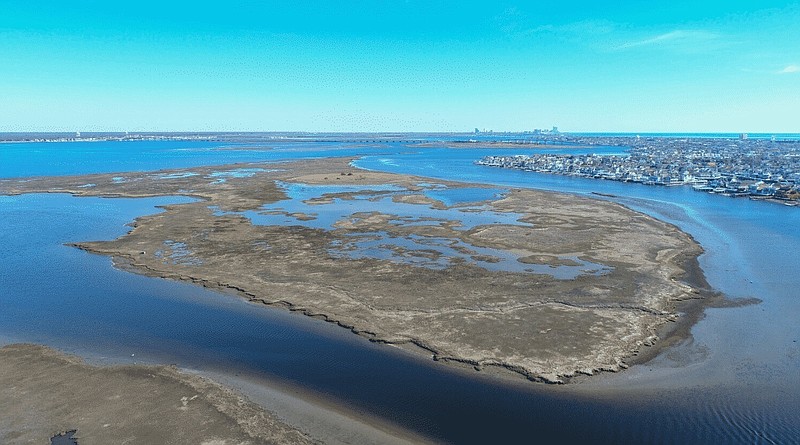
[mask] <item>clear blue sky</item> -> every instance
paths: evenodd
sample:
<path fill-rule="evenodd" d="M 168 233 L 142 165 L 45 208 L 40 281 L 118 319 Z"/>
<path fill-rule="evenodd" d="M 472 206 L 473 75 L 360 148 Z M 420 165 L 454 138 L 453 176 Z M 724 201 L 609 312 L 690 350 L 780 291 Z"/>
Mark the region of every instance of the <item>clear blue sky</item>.
<path fill-rule="evenodd" d="M 800 132 L 800 3 L 768 0 L 575 1 L 541 2 L 407 0 L 178 2 L 142 0 L 137 2 L 0 0 L 0 131 L 151 130 L 467 131 L 476 127 L 498 130 L 523 130 L 557 125 L 564 131 L 663 131 Z"/>

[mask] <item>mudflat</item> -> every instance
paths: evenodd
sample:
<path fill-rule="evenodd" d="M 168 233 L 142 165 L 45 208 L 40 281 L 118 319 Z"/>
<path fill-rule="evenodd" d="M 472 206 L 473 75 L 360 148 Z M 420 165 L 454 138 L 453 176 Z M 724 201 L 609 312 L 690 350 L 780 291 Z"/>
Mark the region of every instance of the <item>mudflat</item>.
<path fill-rule="evenodd" d="M 59 353 L 43 346 L 16 343 L 0 349 L 0 442 L 7 444 L 47 444 L 54 435 L 75 431 L 74 438 L 82 445 L 123 443 L 150 444 L 238 445 L 245 444 L 309 444 L 314 442 L 301 432 L 283 423 L 269 413 L 235 393 L 205 378 L 180 372 L 172 366 L 125 366 L 99 367 L 87 365 L 77 358 Z"/>
<path fill-rule="evenodd" d="M 431 190 L 487 187 L 479 184 L 461 184 L 408 176 L 364 171 L 351 167 L 347 158 L 291 162 L 238 165 L 140 173 L 123 173 L 0 181 L 0 193 L 62 192 L 90 196 L 127 196 L 187 195 L 199 198 L 198 202 L 167 206 L 163 213 L 137 218 L 130 233 L 114 241 L 82 242 L 75 245 L 91 252 L 113 256 L 117 265 L 148 275 L 193 282 L 207 287 L 233 289 L 254 302 L 282 307 L 333 322 L 377 342 L 405 346 L 441 361 L 471 366 L 478 370 L 510 372 L 538 381 L 565 382 L 575 376 L 623 369 L 634 359 L 660 347 L 659 337 L 671 334 L 691 320 L 682 313 L 703 298 L 701 277 L 690 284 L 686 279 L 702 249 L 689 236 L 670 225 L 612 203 L 557 193 L 509 188 L 496 197 L 466 206 L 438 198 Z M 290 189 L 320 186 L 319 196 L 306 197 L 304 211 L 292 210 Z M 467 222 L 482 214 L 494 215 L 498 221 Z M 420 216 L 398 213 L 409 206 L 419 209 Z M 337 216 L 326 226 L 322 222 L 331 211 Z M 268 218 L 284 218 L 283 224 L 272 224 Z M 515 268 L 492 267 L 505 261 Z M 438 218 L 433 210 L 450 211 Z M 253 223 L 262 216 L 267 223 Z"/>

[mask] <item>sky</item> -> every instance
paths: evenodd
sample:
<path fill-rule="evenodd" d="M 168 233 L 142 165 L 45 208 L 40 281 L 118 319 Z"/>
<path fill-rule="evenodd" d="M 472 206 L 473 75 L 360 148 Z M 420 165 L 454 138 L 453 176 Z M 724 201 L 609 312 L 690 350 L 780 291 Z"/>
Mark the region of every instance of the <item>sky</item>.
<path fill-rule="evenodd" d="M 743 0 L 495 1 L 390 0 L 181 2 L 141 0 L 136 2 L 0 0 L 0 131 L 470 131 L 476 128 L 498 131 L 519 131 L 558 126 L 561 131 L 634 132 L 800 132 L 800 2 Z"/>

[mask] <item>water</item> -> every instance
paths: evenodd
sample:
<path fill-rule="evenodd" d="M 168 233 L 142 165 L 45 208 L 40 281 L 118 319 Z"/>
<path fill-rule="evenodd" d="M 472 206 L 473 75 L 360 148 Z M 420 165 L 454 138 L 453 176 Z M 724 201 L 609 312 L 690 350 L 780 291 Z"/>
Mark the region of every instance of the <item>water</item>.
<path fill-rule="evenodd" d="M 648 379 L 642 385 L 684 386 L 698 380 L 737 387 L 763 386 L 764 380 L 746 376 L 750 370 L 769 377 L 768 390 L 773 392 L 788 391 L 797 394 L 800 390 L 800 358 L 797 342 L 800 338 L 800 326 L 794 320 L 800 311 L 800 276 L 784 272 L 799 265 L 800 233 L 796 229 L 800 223 L 800 213 L 794 208 L 749 200 L 722 197 L 696 192 L 687 187 L 660 187 L 518 171 L 473 165 L 471 161 L 480 153 L 448 153 L 440 150 L 403 155 L 403 169 L 392 167 L 400 164 L 384 156 L 370 156 L 357 161 L 356 165 L 364 168 L 409 173 L 443 179 L 452 178 L 451 171 L 458 171 L 460 177 L 468 181 L 479 181 L 509 187 L 526 187 L 587 195 L 593 193 L 619 196 L 610 199 L 677 225 L 692 235 L 707 251 L 699 259 L 710 285 L 732 297 L 755 297 L 764 300 L 763 304 L 741 308 L 708 310 L 706 319 L 693 329 L 695 347 L 708 348 L 709 354 L 699 363 L 694 363 L 691 370 L 680 370 L 681 379 L 665 382 L 658 379 Z M 624 376 L 641 374 L 637 369 Z"/>
<path fill-rule="evenodd" d="M 712 286 L 734 297 L 759 297 L 764 303 L 738 308 L 714 309 L 692 330 L 693 339 L 659 356 L 656 360 L 621 373 L 566 387 L 499 383 L 474 373 L 465 374 L 370 343 L 340 328 L 279 310 L 270 310 L 183 283 L 148 278 L 113 269 L 110 260 L 68 247 L 62 243 L 119 237 L 135 216 L 159 211 L 153 207 L 187 198 L 125 199 L 74 198 L 63 195 L 30 195 L 0 198 L 0 340 L 39 342 L 89 356 L 171 363 L 189 367 L 251 373 L 296 384 L 360 410 L 367 411 L 432 437 L 462 443 L 526 441 L 616 443 L 796 443 L 800 434 L 800 323 L 799 274 L 794 273 L 800 261 L 800 213 L 794 208 L 698 193 L 686 188 L 664 188 L 488 168 L 471 164 L 487 150 L 409 149 L 399 143 L 365 148 L 310 143 L 236 155 L 253 160 L 364 153 L 357 166 L 450 180 L 476 181 L 494 184 L 499 188 L 528 187 L 582 194 L 597 192 L 619 196 L 611 199 L 671 222 L 694 236 L 708 251 L 699 259 Z M 111 154 L 68 143 L 47 146 L 50 155 L 30 163 L 19 147 L 37 144 L 13 144 L 0 145 L 0 177 L 136 170 L 231 162 L 231 151 L 207 147 L 198 151 L 177 143 L 136 142 L 110 148 Z M 95 156 L 113 160 L 112 165 L 90 160 Z M 492 154 L 525 152 L 520 150 L 491 150 Z"/>
<path fill-rule="evenodd" d="M 72 430 L 64 433 L 65 434 L 60 434 L 53 436 L 50 440 L 50 445 L 77 445 L 78 443 L 77 439 L 74 438 L 74 436 L 77 432 L 76 430 Z"/>
<path fill-rule="evenodd" d="M 217 179 L 213 183 L 224 183 L 230 178 L 244 178 L 251 177 L 260 172 L 268 171 L 268 169 L 259 168 L 240 168 L 227 171 L 219 172 L 214 172 L 209 175 L 210 176 Z M 275 171 L 275 169 L 269 169 L 271 171 Z"/>
<path fill-rule="evenodd" d="M 378 150 L 337 144 L 322 144 L 310 142 L 287 143 L 283 142 L 258 143 L 254 146 L 266 149 L 257 151 L 249 149 L 252 145 L 207 141 L 117 141 L 69 142 L 0 143 L 0 178 L 35 176 L 56 176 L 92 173 L 105 173 L 185 168 L 209 165 L 215 165 L 273 160 L 317 158 L 327 156 L 352 156 Z"/>
<path fill-rule="evenodd" d="M 39 176 L 54 176 L 186 168 L 201 166 L 294 159 L 307 159 L 333 156 L 346 157 L 385 153 L 392 154 L 406 150 L 406 144 L 398 142 L 366 145 L 335 142 L 289 142 L 273 141 L 247 144 L 226 142 L 165 140 L 167 141 L 119 141 L 0 143 L 0 178 Z M 547 153 L 572 153 L 623 154 L 621 147 L 599 147 L 568 149 L 548 149 Z M 527 153 L 540 150 L 533 146 L 522 146 L 513 153 Z M 464 140 L 463 136 L 452 136 L 441 140 Z"/>
<path fill-rule="evenodd" d="M 394 216 L 394 221 L 406 223 L 452 223 L 457 230 L 468 230 L 480 225 L 504 224 L 511 225 L 527 225 L 519 220 L 523 215 L 510 212 L 497 212 L 478 206 L 470 206 L 460 205 L 469 203 L 476 204 L 474 189 L 467 189 L 463 198 L 447 198 L 448 195 L 459 196 L 460 189 L 425 189 L 419 193 L 439 201 L 439 197 L 449 202 L 459 201 L 460 206 L 452 208 L 437 208 L 432 206 L 399 202 L 392 199 L 406 188 L 391 185 L 377 186 L 336 186 L 280 183 L 289 199 L 263 205 L 261 210 L 240 212 L 255 224 L 262 225 L 296 225 L 327 230 L 337 229 L 337 224 L 349 219 L 354 214 L 375 212 Z M 487 189 L 480 195 L 490 197 L 505 191 L 497 189 Z"/>
<path fill-rule="evenodd" d="M 407 194 L 407 189 L 392 185 L 335 186 L 279 182 L 288 199 L 266 204 L 257 211 L 227 212 L 211 206 L 216 216 L 235 214 L 244 216 L 257 225 L 280 225 L 299 226 L 330 231 L 346 231 L 347 240 L 333 242 L 329 252 L 334 257 L 355 259 L 376 258 L 433 269 L 442 270 L 456 263 L 471 263 L 489 270 L 551 275 L 558 279 L 573 279 L 581 275 L 592 274 L 596 275 L 611 272 L 610 267 L 569 256 L 557 257 L 572 263 L 560 265 L 528 264 L 519 261 L 523 256 L 508 251 L 472 245 L 460 240 L 439 237 L 389 233 L 385 231 L 358 232 L 358 226 L 362 219 L 378 214 L 388 215 L 388 223 L 404 227 L 411 226 L 447 226 L 463 232 L 483 225 L 530 225 L 519 220 L 523 215 L 511 212 L 492 211 L 480 202 L 503 196 L 509 190 L 493 188 L 452 188 L 431 184 L 417 184 L 424 189 L 418 193 L 448 207 L 395 201 L 396 197 Z M 173 249 L 173 256 L 184 257 L 188 254 Z"/>
<path fill-rule="evenodd" d="M 800 398 L 800 324 L 795 320 L 800 311 L 800 276 L 785 272 L 800 266 L 800 233 L 796 229 L 800 223 L 800 214 L 793 208 L 748 200 L 727 198 L 696 192 L 686 187 L 666 188 L 508 170 L 474 165 L 472 161 L 484 154 L 482 150 L 463 151 L 429 150 L 395 156 L 367 156 L 354 164 L 363 168 L 419 175 L 442 179 L 454 179 L 454 171 L 462 180 L 488 183 L 506 187 L 526 187 L 587 195 L 594 192 L 619 196 L 611 199 L 676 225 L 696 238 L 707 251 L 699 260 L 711 285 L 732 297 L 754 297 L 762 299 L 763 303 L 747 307 L 707 310 L 705 318 L 692 329 L 693 339 L 667 352 L 651 363 L 633 368 L 622 374 L 592 381 L 588 386 L 607 390 L 617 397 L 640 397 L 644 394 L 662 392 L 650 400 L 647 409 L 660 405 L 674 406 L 667 411 L 675 413 L 661 421 L 672 420 L 684 430 L 692 430 L 696 436 L 722 434 L 724 425 L 737 433 L 715 442 L 731 441 L 776 443 L 796 441 L 800 430 L 800 415 L 790 406 Z M 649 441 L 682 442 L 667 432 L 667 436 L 654 435 Z M 678 405 L 687 411 L 674 411 Z"/>
<path fill-rule="evenodd" d="M 642 137 L 665 138 L 676 138 L 680 139 L 691 138 L 724 139 L 738 139 L 742 133 L 612 133 L 607 133 L 588 132 L 584 133 L 570 133 L 570 136 L 603 137 L 634 137 L 638 136 Z M 746 133 L 750 139 L 770 139 L 774 137 L 778 140 L 796 140 L 800 139 L 800 133 Z"/>
<path fill-rule="evenodd" d="M 38 342 L 101 360 L 174 363 L 184 367 L 249 374 L 299 385 L 359 410 L 364 410 L 432 436 L 459 442 L 504 437 L 481 425 L 495 425 L 509 428 L 508 439 L 521 433 L 513 425 L 541 428 L 549 424 L 530 424 L 529 413 L 544 417 L 548 406 L 539 396 L 558 406 L 558 400 L 542 388 L 530 384 L 516 388 L 476 380 L 449 369 L 367 341 L 333 325 L 283 311 L 269 309 L 183 283 L 149 278 L 113 269 L 110 259 L 63 245 L 65 241 L 118 237 L 128 229 L 124 224 L 136 215 L 157 212 L 155 206 L 187 200 L 183 198 L 119 199 L 79 198 L 56 194 L 35 194 L 2 198 L 3 246 L 0 304 L 0 323 L 3 342 Z"/>
<path fill-rule="evenodd" d="M 484 201 L 498 199 L 504 196 L 508 190 L 493 188 L 477 188 L 473 187 L 459 188 L 434 187 L 428 188 L 423 192 L 425 196 L 442 203 L 446 206 L 452 206 L 468 204 Z"/>
<path fill-rule="evenodd" d="M 611 267 L 582 260 L 574 256 L 557 257 L 574 263 L 564 265 L 528 264 L 520 261 L 520 256 L 508 251 L 471 245 L 459 240 L 438 237 L 414 235 L 395 236 L 385 232 L 373 232 L 361 233 L 349 233 L 346 241 L 335 241 L 329 252 L 333 257 L 344 257 L 353 259 L 374 258 L 438 270 L 442 270 L 458 263 L 470 263 L 491 271 L 501 271 L 547 275 L 563 280 L 571 280 L 583 275 L 600 275 L 611 272 Z"/>

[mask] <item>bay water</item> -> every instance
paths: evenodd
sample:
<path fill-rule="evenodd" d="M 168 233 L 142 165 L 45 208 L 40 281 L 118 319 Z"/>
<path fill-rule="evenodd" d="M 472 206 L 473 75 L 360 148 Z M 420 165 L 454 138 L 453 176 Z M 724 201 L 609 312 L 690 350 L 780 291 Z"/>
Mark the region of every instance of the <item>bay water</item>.
<path fill-rule="evenodd" d="M 185 197 L 134 199 L 77 198 L 58 194 L 0 196 L 0 330 L 1 342 L 37 342 L 99 360 L 177 364 L 186 368 L 255 375 L 304 388 L 323 397 L 438 440 L 457 443 L 500 441 L 580 441 L 594 443 L 793 443 L 800 435 L 800 325 L 800 268 L 800 209 L 699 193 L 684 187 L 665 188 L 498 169 L 472 164 L 483 156 L 530 153 L 531 149 L 420 149 L 393 142 L 367 147 L 342 143 L 284 143 L 262 148 L 196 141 L 138 141 L 0 144 L 0 178 L 157 169 L 332 156 L 358 156 L 356 167 L 449 180 L 488 183 L 503 187 L 525 187 L 584 195 L 594 192 L 615 197 L 605 197 L 673 224 L 691 234 L 706 250 L 699 261 L 711 285 L 731 297 L 756 297 L 763 303 L 743 307 L 711 309 L 693 329 L 691 338 L 649 362 L 615 375 L 605 375 L 565 388 L 491 379 L 476 373 L 456 370 L 367 341 L 333 325 L 181 283 L 145 277 L 115 269 L 109 259 L 67 247 L 63 243 L 119 237 L 136 216 L 158 212 L 157 205 L 188 201 Z M 593 150 L 619 155 L 619 147 L 602 147 Z"/>

